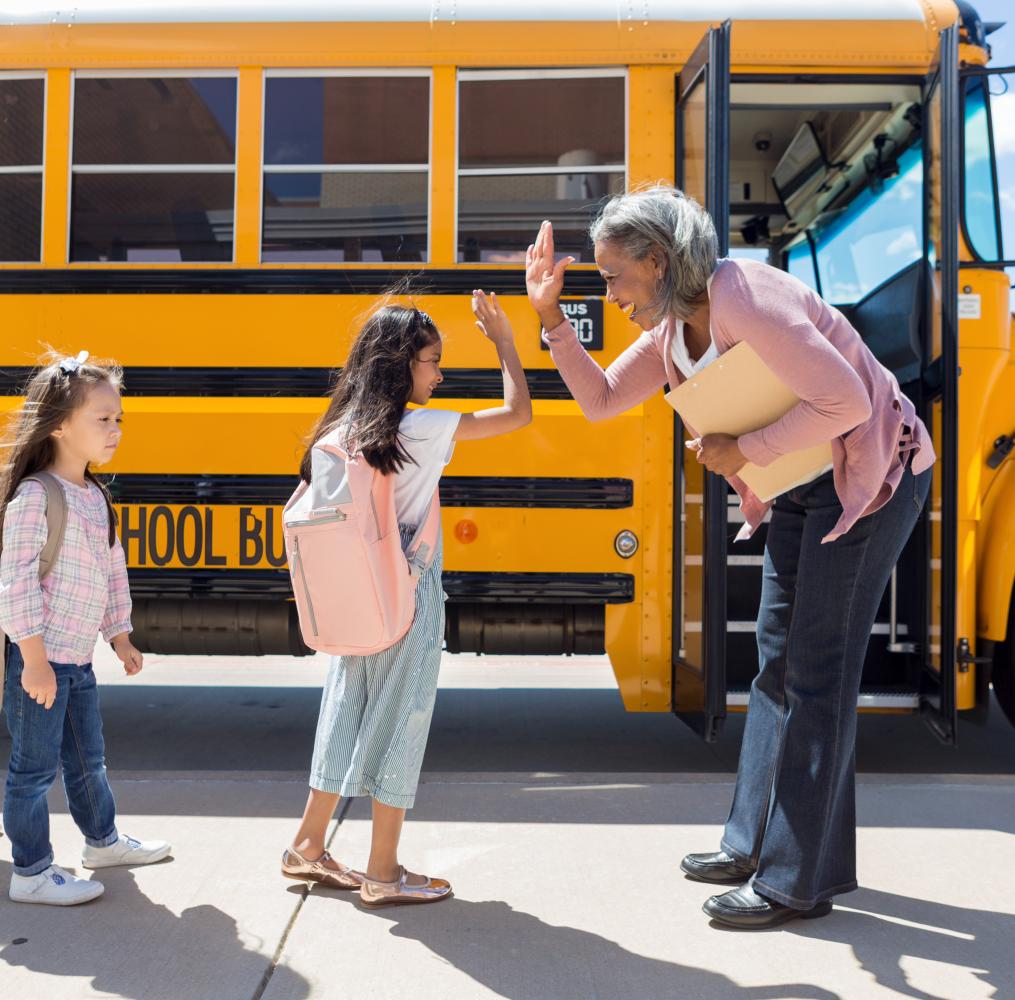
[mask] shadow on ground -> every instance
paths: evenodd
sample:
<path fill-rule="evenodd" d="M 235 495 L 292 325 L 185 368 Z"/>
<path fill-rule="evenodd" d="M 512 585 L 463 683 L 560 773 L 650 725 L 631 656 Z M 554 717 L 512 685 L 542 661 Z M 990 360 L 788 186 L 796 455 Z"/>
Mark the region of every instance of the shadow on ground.
<path fill-rule="evenodd" d="M 451 688 L 439 690 L 424 771 L 543 772 L 735 773 L 745 716 L 730 715 L 719 743 L 707 745 L 670 713 L 626 713 L 617 691 L 581 689 L 481 690 Z M 320 696 L 315 688 L 110 686 L 101 690 L 108 764 L 115 771 L 272 771 L 305 775 L 311 757 Z M 958 748 L 941 745 L 917 716 L 860 715 L 857 753 L 858 769 L 868 773 L 1015 774 L 1015 732 L 996 707 L 985 727 L 961 721 Z M 0 726 L 0 758 L 6 755 L 7 732 Z"/>
<path fill-rule="evenodd" d="M 63 908 L 0 903 L 0 961 L 9 966 L 54 976 L 84 980 L 94 992 L 137 1000 L 249 1000 L 259 988 L 269 969 L 270 957 L 249 949 L 238 937 L 236 919 L 212 904 L 195 905 L 178 915 L 142 894 L 130 869 L 106 869 L 101 874 L 106 896 L 86 905 Z M 306 980 L 294 971 L 282 967 L 274 973 L 288 996 L 298 1000 L 311 994 Z M 11 863 L 0 861 L 0 886 L 6 887 L 11 873 Z"/>
<path fill-rule="evenodd" d="M 375 910 L 370 915 L 391 923 L 391 935 L 420 943 L 441 960 L 500 997 L 515 1000 L 586 1000 L 590 997 L 607 997 L 625 1000 L 672 997 L 705 1000 L 838 1000 L 840 995 L 812 984 L 787 982 L 763 987 L 742 986 L 723 974 L 706 969 L 637 954 L 600 935 L 572 927 L 552 924 L 499 900 L 471 901 L 455 897 L 438 905 L 419 908 L 407 906 Z M 327 897 L 338 905 L 357 905 L 352 897 L 331 892 Z M 275 996 L 275 982 L 266 996 Z M 279 987 L 278 996 L 287 996 Z"/>
<path fill-rule="evenodd" d="M 994 989 L 996 998 L 1015 996 L 1015 965 L 1012 961 L 1012 946 L 1015 941 L 1015 915 L 950 905 L 940 902 L 906 897 L 882 891 L 863 888 L 842 898 L 841 904 L 849 910 L 838 909 L 831 918 L 811 922 L 803 932 L 799 923 L 787 925 L 787 929 L 814 939 L 841 943 L 851 948 L 859 963 L 882 986 L 904 996 L 927 1000 L 940 1000 L 942 993 L 929 993 L 911 985 L 902 967 L 902 958 L 915 958 L 971 970 L 980 981 Z"/>

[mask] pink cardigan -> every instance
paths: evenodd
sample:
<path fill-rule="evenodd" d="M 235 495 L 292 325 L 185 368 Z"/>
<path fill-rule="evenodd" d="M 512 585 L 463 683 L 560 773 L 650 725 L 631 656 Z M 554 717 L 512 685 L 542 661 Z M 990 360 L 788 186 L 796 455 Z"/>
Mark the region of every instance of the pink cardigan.
<path fill-rule="evenodd" d="M 744 339 L 802 401 L 773 424 L 738 438 L 739 448 L 751 462 L 764 467 L 784 453 L 831 440 L 834 485 L 843 509 L 842 517 L 822 542 L 831 542 L 847 532 L 861 518 L 876 511 L 891 498 L 903 475 L 905 455 L 911 452 L 911 469 L 916 475 L 933 466 L 935 455 L 929 434 L 891 372 L 882 367 L 844 316 L 794 276 L 754 260 L 720 259 L 709 292 L 711 336 L 720 355 Z M 580 344 L 568 321 L 543 334 L 555 363 L 572 394 L 589 420 L 610 418 L 647 399 L 666 383 L 674 387 L 684 380 L 672 362 L 671 345 L 676 326 L 670 317 L 632 343 L 604 372 Z M 740 496 L 745 523 L 736 540 L 751 537 L 769 509 L 736 475 L 729 480 Z"/>

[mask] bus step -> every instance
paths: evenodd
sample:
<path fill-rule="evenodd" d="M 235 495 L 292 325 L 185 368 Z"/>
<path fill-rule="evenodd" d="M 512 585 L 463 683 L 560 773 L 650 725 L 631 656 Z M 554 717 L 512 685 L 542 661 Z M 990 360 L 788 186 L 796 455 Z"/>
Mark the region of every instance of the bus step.
<path fill-rule="evenodd" d="M 857 701 L 857 709 L 906 710 L 917 709 L 919 705 L 919 696 L 916 691 L 869 688 L 860 691 Z M 727 690 L 726 702 L 727 708 L 746 708 L 749 698 L 749 688 L 731 688 Z"/>

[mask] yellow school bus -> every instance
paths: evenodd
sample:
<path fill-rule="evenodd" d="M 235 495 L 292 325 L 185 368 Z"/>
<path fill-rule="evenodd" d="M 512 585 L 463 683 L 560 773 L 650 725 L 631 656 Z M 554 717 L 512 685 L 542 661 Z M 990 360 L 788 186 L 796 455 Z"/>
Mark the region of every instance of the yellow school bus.
<path fill-rule="evenodd" d="M 499 375 L 468 311 L 472 287 L 498 291 L 515 326 L 535 405 L 533 425 L 504 440 L 460 444 L 443 486 L 449 650 L 493 653 L 608 653 L 627 709 L 676 712 L 714 739 L 727 712 L 743 709 L 757 664 L 754 635 L 764 534 L 734 548 L 737 513 L 724 483 L 685 461 L 680 428 L 661 394 L 608 423 L 586 422 L 553 367 L 524 296 L 522 253 L 544 217 L 553 220 L 558 250 L 577 257 L 564 291 L 584 344 L 605 367 L 637 332 L 604 298 L 585 232 L 603 199 L 632 185 L 663 180 L 680 184 L 713 212 L 725 253 L 756 255 L 801 277 L 848 316 L 932 426 L 939 456 L 932 502 L 895 572 L 872 637 L 859 708 L 924 712 L 943 739 L 954 740 L 956 712 L 985 704 L 990 674 L 1007 713 L 1015 720 L 1015 668 L 1011 616 L 1015 552 L 1011 323 L 991 136 L 989 46 L 974 10 L 947 0 L 882 0 L 872 3 L 719 0 L 709 8 L 677 0 L 442 4 L 411 0 L 103 4 L 15 12 L 0 33 L 0 256 L 2 405 L 11 410 L 42 344 L 117 359 L 126 369 L 126 437 L 110 470 L 130 566 L 138 645 L 172 653 L 303 653 L 289 588 L 278 514 L 293 487 L 300 448 L 360 320 L 394 282 L 411 276 L 416 300 L 445 331 L 445 381 L 432 405 L 470 410 L 499 395 Z"/>

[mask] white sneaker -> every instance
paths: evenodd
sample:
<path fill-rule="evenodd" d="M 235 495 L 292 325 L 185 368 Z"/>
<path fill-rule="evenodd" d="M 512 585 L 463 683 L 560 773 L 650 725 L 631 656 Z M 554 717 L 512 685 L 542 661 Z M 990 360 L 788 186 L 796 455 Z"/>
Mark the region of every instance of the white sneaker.
<path fill-rule="evenodd" d="M 33 876 L 24 876 L 12 874 L 8 898 L 16 902 L 32 903 L 61 906 L 71 906 L 87 902 L 102 895 L 104 891 L 104 885 L 96 881 L 78 878 L 56 865 L 51 865 L 46 870 Z"/>
<path fill-rule="evenodd" d="M 136 866 L 152 864 L 168 856 L 172 846 L 166 841 L 140 841 L 120 833 L 117 841 L 107 847 L 96 847 L 85 843 L 82 859 L 83 868 L 94 869 L 117 866 Z"/>

